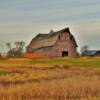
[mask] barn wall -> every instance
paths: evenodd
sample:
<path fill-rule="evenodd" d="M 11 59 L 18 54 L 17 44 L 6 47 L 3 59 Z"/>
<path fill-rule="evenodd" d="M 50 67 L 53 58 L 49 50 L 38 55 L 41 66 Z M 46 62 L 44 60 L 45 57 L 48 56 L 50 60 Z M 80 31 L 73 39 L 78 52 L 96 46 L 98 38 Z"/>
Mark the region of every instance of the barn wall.
<path fill-rule="evenodd" d="M 61 33 L 61 34 L 56 43 L 54 47 L 54 50 L 55 54 L 54 52 L 55 56 L 62 56 L 62 52 L 64 51 L 68 51 L 68 56 L 73 57 L 77 55 L 77 48 L 74 42 L 73 43 L 73 38 L 69 35 L 71 34 L 65 33 Z"/>
<path fill-rule="evenodd" d="M 58 39 L 54 45 L 54 46 L 45 47 L 39 48 L 35 50 L 33 50 L 29 47 L 27 50 L 27 51 L 38 54 L 43 54 L 49 56 L 57 56 L 55 57 L 59 56 L 62 56 L 62 52 L 65 51 L 69 52 L 68 53 L 69 58 L 70 57 L 74 57 L 77 56 L 77 47 L 74 40 L 73 39 L 72 35 L 70 33 L 64 32 L 62 33 L 60 33 L 59 37 L 58 35 Z"/>
<path fill-rule="evenodd" d="M 52 56 L 53 54 L 53 47 L 51 46 L 49 47 L 45 47 L 35 50 L 34 53 L 44 54 L 48 56 Z"/>

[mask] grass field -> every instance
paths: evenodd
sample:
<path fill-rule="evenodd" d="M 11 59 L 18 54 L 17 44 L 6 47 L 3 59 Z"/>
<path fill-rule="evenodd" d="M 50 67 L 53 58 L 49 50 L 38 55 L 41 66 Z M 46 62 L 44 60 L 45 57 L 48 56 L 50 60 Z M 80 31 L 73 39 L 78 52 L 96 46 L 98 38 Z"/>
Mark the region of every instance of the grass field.
<path fill-rule="evenodd" d="M 27 59 L 23 58 L 19 59 L 1 59 L 0 62 L 0 100 L 100 100 L 100 58 L 98 57 L 93 58 L 87 57 L 83 57 L 85 58 L 52 58 L 32 59 Z"/>

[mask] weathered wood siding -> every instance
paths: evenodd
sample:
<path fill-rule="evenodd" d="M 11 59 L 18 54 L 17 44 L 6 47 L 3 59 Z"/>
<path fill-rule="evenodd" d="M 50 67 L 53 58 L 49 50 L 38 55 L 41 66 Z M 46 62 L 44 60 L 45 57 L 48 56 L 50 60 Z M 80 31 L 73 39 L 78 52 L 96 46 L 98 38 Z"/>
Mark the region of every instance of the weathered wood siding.
<path fill-rule="evenodd" d="M 68 56 L 73 57 L 73 56 L 77 56 L 77 48 L 74 42 L 72 37 L 71 37 L 69 33 L 65 32 L 66 33 L 61 33 L 60 36 L 59 36 L 57 41 L 54 47 L 54 54 L 53 52 L 54 56 L 62 56 L 62 52 L 65 51 L 69 52 L 68 53 Z"/>
<path fill-rule="evenodd" d="M 55 57 L 59 56 L 60 57 L 64 55 L 65 56 L 73 57 L 77 56 L 77 44 L 75 40 L 73 35 L 70 33 L 69 28 L 65 29 L 64 29 L 60 31 L 52 33 L 52 34 L 50 33 L 46 35 L 44 34 L 40 34 L 35 37 L 31 42 L 27 49 L 27 52 L 30 53 L 42 54 L 52 57 L 50 56 L 55 56 Z"/>
<path fill-rule="evenodd" d="M 53 56 L 53 46 L 48 46 L 50 47 L 43 47 L 36 50 L 33 52 L 36 53 L 43 54 L 49 56 Z"/>

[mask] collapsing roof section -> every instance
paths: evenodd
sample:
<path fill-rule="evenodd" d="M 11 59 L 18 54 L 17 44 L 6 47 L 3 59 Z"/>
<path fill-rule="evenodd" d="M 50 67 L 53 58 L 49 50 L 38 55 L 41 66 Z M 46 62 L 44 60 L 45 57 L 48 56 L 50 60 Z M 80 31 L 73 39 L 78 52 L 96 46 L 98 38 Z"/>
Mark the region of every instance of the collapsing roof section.
<path fill-rule="evenodd" d="M 75 44 L 77 48 L 77 44 L 74 37 L 70 32 L 69 28 L 65 28 L 61 30 L 60 31 L 54 32 L 53 31 L 47 34 L 40 34 L 40 33 L 34 38 L 32 40 L 28 47 L 28 48 L 35 49 L 45 47 L 54 46 L 58 38 L 59 34 L 66 32 L 70 34 L 73 38 L 73 40 L 75 43 Z"/>

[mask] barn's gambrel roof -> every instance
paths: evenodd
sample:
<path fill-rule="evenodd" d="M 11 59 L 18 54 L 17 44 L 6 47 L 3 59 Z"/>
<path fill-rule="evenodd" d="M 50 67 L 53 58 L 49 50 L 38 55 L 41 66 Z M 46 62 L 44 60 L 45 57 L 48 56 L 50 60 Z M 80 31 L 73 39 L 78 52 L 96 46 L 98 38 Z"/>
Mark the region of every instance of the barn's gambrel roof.
<path fill-rule="evenodd" d="M 65 28 L 59 31 L 55 32 L 53 32 L 53 31 L 47 34 L 40 34 L 40 33 L 34 38 L 33 38 L 28 47 L 29 48 L 33 49 L 33 50 L 44 47 L 54 46 L 58 38 L 59 34 L 64 33 L 62 32 L 66 32 L 72 36 L 73 40 L 73 43 L 74 41 L 76 48 L 77 46 L 77 44 L 74 37 L 70 32 L 69 28 Z"/>

